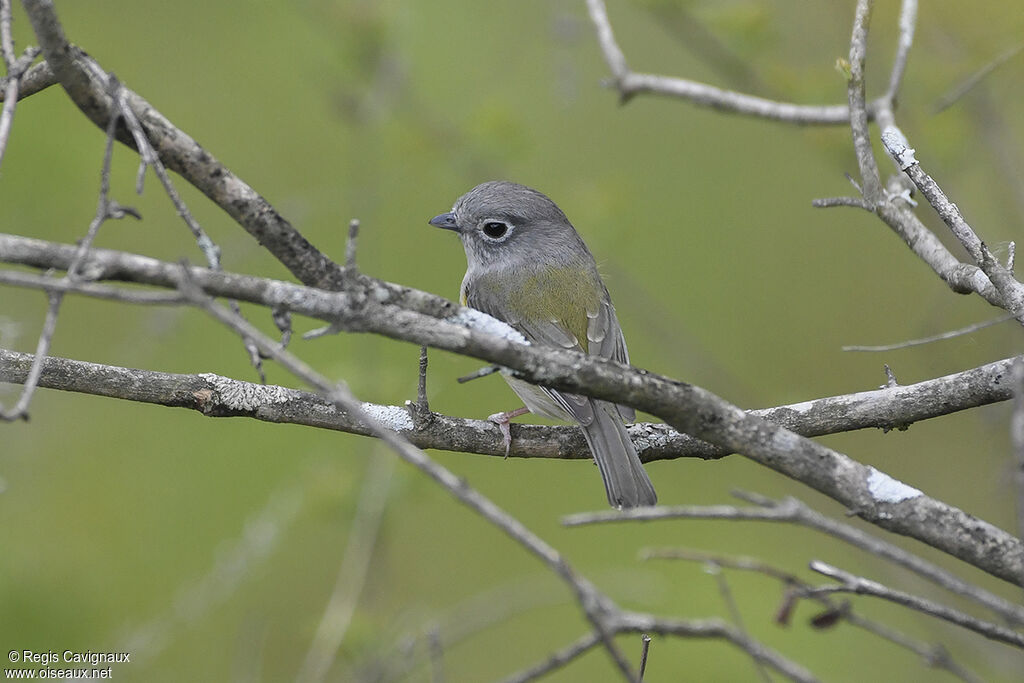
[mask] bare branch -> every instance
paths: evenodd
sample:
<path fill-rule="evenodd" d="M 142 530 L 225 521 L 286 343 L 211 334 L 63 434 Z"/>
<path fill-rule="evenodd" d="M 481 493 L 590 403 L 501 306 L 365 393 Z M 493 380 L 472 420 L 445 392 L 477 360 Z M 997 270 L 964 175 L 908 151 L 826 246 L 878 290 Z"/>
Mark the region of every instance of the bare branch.
<path fill-rule="evenodd" d="M 639 678 L 641 683 L 642 683 L 644 678 L 652 639 L 648 634 L 644 633 L 641 637 L 642 641 L 642 646 L 639 670 Z"/>
<path fill-rule="evenodd" d="M 940 113 L 955 103 L 995 70 L 1024 50 L 1024 42 L 1005 50 L 937 100 L 933 108 L 932 114 Z"/>
<path fill-rule="evenodd" d="M 49 303 L 31 367 L 25 380 L 21 395 L 13 408 L 7 411 L 0 405 L 0 420 L 9 421 L 28 418 L 28 409 L 41 373 L 42 364 L 49 352 L 64 294 L 58 291 L 48 291 Z M 84 238 L 78 244 L 68 265 L 65 280 L 72 282 L 80 279 L 80 273 L 86 256 L 102 224 L 114 215 L 111 210 L 112 206 L 109 199 L 110 175 L 116 119 L 112 119 L 107 129 L 107 136 L 101 170 L 101 182 L 97 210 Z M 9 31 L 10 16 L 9 6 L 5 6 L 6 22 Z M 9 32 L 3 42 L 11 43 Z M 9 44 L 4 50 L 5 54 L 13 47 Z M 9 102 L 13 107 L 16 97 L 12 97 Z"/>
<path fill-rule="evenodd" d="M 345 253 L 345 268 L 355 272 L 357 265 L 356 257 L 358 236 L 360 225 L 359 219 L 353 219 L 349 222 Z"/>
<path fill-rule="evenodd" d="M 905 568 L 952 592 L 972 600 L 995 612 L 1012 624 L 1024 625 L 1024 606 L 1016 605 L 969 582 L 965 581 L 936 565 L 895 545 L 871 535 L 850 525 L 830 519 L 795 498 L 790 497 L 777 501 L 752 494 L 736 492 L 739 496 L 755 503 L 756 507 L 716 506 L 665 506 L 619 511 L 605 511 L 573 515 L 563 518 L 563 525 L 574 526 L 596 523 L 634 521 L 651 521 L 671 519 L 715 519 L 737 521 L 762 521 L 795 523 L 827 534 Z"/>
<path fill-rule="evenodd" d="M 12 68 L 17 60 L 14 50 L 14 43 L 12 33 L 12 26 L 13 20 L 10 0 L 0 0 L 0 52 L 10 78 Z"/>
<path fill-rule="evenodd" d="M 747 638 L 734 627 L 718 619 L 688 620 L 661 618 L 650 615 L 632 612 L 624 612 L 618 619 L 618 632 L 628 632 L 654 634 L 687 638 L 706 638 L 721 639 L 731 643 L 762 664 L 769 667 L 791 680 L 810 683 L 818 680 L 814 675 L 802 667 L 784 658 L 776 652 L 757 642 Z"/>
<path fill-rule="evenodd" d="M 10 0 L 0 0 L 0 51 L 8 75 L 0 83 L 0 93 L 4 103 L 0 113 L 0 167 L 4 157 L 12 126 L 15 109 L 22 87 L 22 82 L 25 72 L 39 52 L 38 48 L 27 48 L 21 57 L 15 57 L 12 29 L 12 17 Z"/>
<path fill-rule="evenodd" d="M 132 288 L 96 284 L 91 282 L 74 281 L 67 278 L 57 278 L 12 270 L 0 270 L 0 284 L 41 290 L 47 292 L 75 293 L 99 299 L 144 305 L 178 305 L 187 303 L 187 299 L 176 292 L 164 291 L 155 291 Z"/>
<path fill-rule="evenodd" d="M 817 594 L 847 592 L 878 597 L 966 628 L 997 642 L 1001 642 L 1024 649 L 1024 635 L 1001 626 L 975 618 L 959 611 L 923 598 L 889 588 L 877 582 L 851 574 L 825 563 L 813 560 L 809 565 L 812 570 L 842 582 L 841 586 L 831 586 L 819 587 L 813 591 Z"/>
<path fill-rule="evenodd" d="M 864 198 L 871 205 L 876 205 L 881 201 L 883 194 L 878 168 L 872 150 L 871 141 L 868 131 L 868 119 L 865 95 L 864 67 L 868 29 L 874 0 L 858 0 L 850 45 L 849 62 L 848 98 L 851 115 L 850 120 L 854 148 L 860 172 L 860 184 Z"/>
<path fill-rule="evenodd" d="M 948 331 L 927 337 L 883 345 L 848 345 L 841 347 L 841 350 L 849 352 L 882 352 L 902 349 L 950 339 L 965 335 L 1014 319 L 1014 314 L 1007 314 L 990 320 L 972 324 L 955 330 Z"/>
<path fill-rule="evenodd" d="M 828 610 L 827 614 L 841 615 L 843 621 L 891 642 L 912 652 L 921 658 L 928 666 L 945 670 L 969 683 L 980 682 L 978 677 L 954 661 L 942 645 L 925 643 L 911 638 L 879 622 L 865 618 L 853 612 L 848 603 L 837 604 L 826 594 L 816 594 L 812 586 L 797 576 L 751 557 L 734 557 L 682 548 L 645 549 L 641 555 L 641 559 L 674 559 L 712 564 L 718 567 L 758 573 L 779 581 L 785 588 L 783 607 L 779 611 L 781 618 L 776 620 L 783 625 L 788 625 L 790 614 L 798 598 L 808 598 L 823 604 Z M 819 615 L 811 621 L 821 620 Z"/>
<path fill-rule="evenodd" d="M 857 197 L 832 197 L 828 198 L 813 199 L 812 204 L 815 208 L 852 207 L 873 211 L 873 208 L 865 199 Z"/>
<path fill-rule="evenodd" d="M 903 0 L 901 7 L 899 19 L 899 37 L 888 87 L 885 98 L 892 104 L 896 100 L 906 67 L 910 49 L 913 43 L 918 7 L 918 0 Z"/>
<path fill-rule="evenodd" d="M 323 681 L 333 662 L 350 624 L 365 583 L 387 501 L 392 477 L 394 459 L 375 454 L 368 466 L 369 470 L 361 483 L 359 500 L 333 590 L 327 602 L 323 615 L 296 680 L 302 682 Z"/>
<path fill-rule="evenodd" d="M 587 0 L 588 9 L 606 62 L 613 75 L 613 83 L 624 102 L 639 94 L 647 93 L 674 97 L 686 100 L 694 104 L 726 112 L 759 117 L 775 121 L 805 125 L 810 124 L 834 125 L 847 123 L 849 119 L 849 108 L 844 105 L 802 105 L 776 101 L 724 89 L 685 79 L 633 72 L 628 67 L 625 57 L 615 39 L 603 0 Z"/>
<path fill-rule="evenodd" d="M 1012 273 L 998 261 L 964 218 L 959 209 L 945 194 L 934 180 L 923 169 L 902 132 L 894 126 L 889 126 L 882 132 L 882 140 L 888 152 L 917 187 L 1003 297 L 1003 307 L 1024 324 L 1024 286 L 1014 278 Z"/>
<path fill-rule="evenodd" d="M 502 683 L 526 683 L 540 678 L 562 667 L 600 643 L 600 638 L 597 633 L 591 632 L 581 637 L 564 648 L 554 653 L 544 661 L 534 666 L 502 679 Z"/>
<path fill-rule="evenodd" d="M 712 561 L 706 564 L 709 571 L 713 574 L 723 601 L 726 605 L 733 623 L 741 635 L 746 639 L 751 638 L 745 626 L 737 604 L 733 596 L 727 580 L 720 567 Z M 771 683 L 771 679 L 760 661 L 755 657 L 753 659 L 758 677 L 763 681 Z"/>

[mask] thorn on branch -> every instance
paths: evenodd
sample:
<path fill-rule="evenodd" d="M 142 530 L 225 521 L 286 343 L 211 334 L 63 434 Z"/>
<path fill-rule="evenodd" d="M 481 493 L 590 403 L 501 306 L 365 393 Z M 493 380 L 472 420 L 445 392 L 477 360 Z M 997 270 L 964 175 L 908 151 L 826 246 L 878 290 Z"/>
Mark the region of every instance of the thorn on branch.
<path fill-rule="evenodd" d="M 652 640 L 651 636 L 646 633 L 641 636 L 642 645 L 641 656 L 638 676 L 640 683 L 643 681 L 647 664 L 650 645 Z"/>
<path fill-rule="evenodd" d="M 357 272 L 356 256 L 358 235 L 361 222 L 357 219 L 351 219 L 349 223 L 348 230 L 345 253 L 345 269 L 353 273 Z"/>
<path fill-rule="evenodd" d="M 887 379 L 886 384 L 880 386 L 881 389 L 888 388 L 893 388 L 899 386 L 897 379 L 893 371 L 888 364 L 884 364 L 884 371 L 886 375 Z"/>
<path fill-rule="evenodd" d="M 421 345 L 418 368 L 419 372 L 417 392 L 417 399 L 415 403 L 407 402 L 406 404 L 413 419 L 415 429 L 422 429 L 432 420 L 432 416 L 427 397 L 426 379 L 428 363 L 427 347 Z"/>
<path fill-rule="evenodd" d="M 282 307 L 276 307 L 272 309 L 272 319 L 275 325 L 282 335 L 281 340 L 281 344 L 282 348 L 286 348 L 290 342 L 293 333 L 292 326 L 292 319 L 290 310 Z"/>

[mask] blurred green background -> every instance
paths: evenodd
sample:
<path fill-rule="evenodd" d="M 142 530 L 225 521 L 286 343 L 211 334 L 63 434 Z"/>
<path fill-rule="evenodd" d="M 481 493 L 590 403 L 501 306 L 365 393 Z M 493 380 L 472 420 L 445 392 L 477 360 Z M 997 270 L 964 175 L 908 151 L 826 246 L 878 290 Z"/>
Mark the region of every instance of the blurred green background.
<path fill-rule="evenodd" d="M 465 263 L 459 243 L 425 223 L 478 181 L 508 177 L 554 197 L 584 236 L 602 267 L 636 365 L 704 386 L 747 408 L 876 388 L 887 362 L 904 384 L 968 368 L 1018 352 L 1019 330 L 1007 324 L 941 343 L 882 354 L 843 353 L 842 344 L 900 342 L 996 316 L 980 298 L 954 295 L 875 218 L 854 209 L 813 210 L 812 198 L 853 193 L 843 173 L 856 172 L 848 129 L 796 127 L 725 115 L 668 99 L 643 97 L 619 107 L 582 1 L 500 3 L 312 0 L 270 3 L 119 1 L 57 4 L 68 35 L 265 196 L 315 244 L 341 261 L 348 219 L 362 220 L 358 263 L 370 275 L 455 298 Z M 133 663 L 114 667 L 116 681 L 292 681 L 302 665 L 348 548 L 361 548 L 368 563 L 353 617 L 327 680 L 429 680 L 437 664 L 450 681 L 496 680 L 571 642 L 587 628 L 567 589 L 536 560 L 370 439 L 45 391 L 33 401 L 31 422 L 0 426 L 0 643 L 8 649 L 132 651 Z M 584 462 L 524 461 L 435 452 L 431 454 L 542 536 L 624 607 L 679 617 L 729 616 L 714 578 L 697 565 L 637 560 L 642 547 L 672 545 L 753 556 L 801 574 L 813 558 L 973 611 L 972 607 L 885 563 L 805 529 L 751 523 L 685 522 L 564 529 L 561 516 L 606 505 L 597 471 Z M 1024 55 L 1013 59 L 953 108 L 935 116 L 932 105 L 951 87 L 1022 38 L 1024 18 L 1016 1 L 924 2 L 897 118 L 924 163 L 990 245 L 1020 238 L 1024 209 Z M 846 86 L 834 64 L 846 55 L 854 2 L 641 2 L 614 3 L 610 15 L 631 66 L 803 103 L 842 103 Z M 56 87 L 20 103 L 0 182 L 0 220 L 5 231 L 69 243 L 83 235 L 95 208 L 104 137 Z M 888 432 L 868 431 L 823 439 L 831 446 L 1004 528 L 1014 529 L 1014 497 L 1006 404 Z M 204 315 L 192 310 L 133 308 L 71 297 L 61 315 L 52 353 L 77 359 L 185 373 L 212 372 L 254 381 L 239 341 Z M 914 655 L 848 626 L 817 632 L 806 624 L 816 608 L 803 604 L 789 629 L 772 624 L 781 588 L 768 578 L 729 573 L 729 582 L 750 633 L 830 681 L 953 679 L 926 668 Z M 363 400 L 397 405 L 415 396 L 418 348 L 372 336 L 343 335 L 293 343 L 293 350 L 330 377 L 344 379 Z M 715 462 L 680 460 L 651 464 L 648 469 L 664 504 L 730 503 L 732 488 L 795 496 L 840 519 L 845 511 L 826 499 L 738 456 Z M 116 150 L 113 197 L 140 210 L 145 220 L 106 223 L 97 244 L 173 260 L 202 258 L 153 176 L 141 198 L 133 193 L 136 158 L 122 146 Z M 1019 680 L 1023 660 L 1017 651 L 881 602 L 858 598 L 855 609 L 925 642 L 938 642 L 986 680 Z M 721 643 L 656 638 L 646 681 L 731 681 L 757 678 L 747 657 Z M 428 380 L 432 409 L 477 418 L 518 404 L 496 377 L 457 386 L 480 363 L 434 351 Z M 225 269 L 281 277 L 287 273 L 232 221 L 179 180 L 189 207 L 223 249 Z M 0 288 L 0 344 L 31 352 L 46 307 L 43 294 Z M 868 67 L 870 93 L 882 92 L 895 42 L 897 2 L 879 2 L 873 22 Z M 615 680 L 606 654 L 596 649 L 547 680 Z M 907 540 L 899 543 L 1013 599 L 1020 592 Z M 19 49 L 32 41 L 26 16 L 14 8 Z M 378 524 L 359 496 L 387 498 Z M 267 381 L 295 386 L 295 381 L 271 364 Z M 0 400 L 9 406 L 19 389 L 0 384 Z M 950 243 L 929 208 L 918 214 Z M 638 656 L 640 637 L 623 638 L 620 645 Z M 268 315 L 250 308 L 251 318 L 271 330 Z M 351 552 L 345 576 L 362 576 Z"/>

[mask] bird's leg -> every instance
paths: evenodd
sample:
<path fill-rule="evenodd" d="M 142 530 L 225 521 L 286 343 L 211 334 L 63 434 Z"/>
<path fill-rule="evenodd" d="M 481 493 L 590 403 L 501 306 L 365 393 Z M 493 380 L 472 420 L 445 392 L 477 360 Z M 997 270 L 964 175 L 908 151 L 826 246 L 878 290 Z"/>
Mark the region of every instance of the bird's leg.
<path fill-rule="evenodd" d="M 498 426 L 503 436 L 503 441 L 505 448 L 505 458 L 509 457 L 511 442 L 510 423 L 511 419 L 530 412 L 528 407 L 524 406 L 515 410 L 491 414 L 487 419 Z"/>

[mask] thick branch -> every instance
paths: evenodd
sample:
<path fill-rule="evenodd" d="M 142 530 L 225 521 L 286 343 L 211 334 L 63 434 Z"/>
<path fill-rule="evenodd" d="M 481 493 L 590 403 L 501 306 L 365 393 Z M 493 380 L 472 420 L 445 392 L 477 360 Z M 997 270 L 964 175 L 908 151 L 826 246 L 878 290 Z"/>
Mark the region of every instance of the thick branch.
<path fill-rule="evenodd" d="M 218 393 L 199 403 L 190 403 L 187 396 L 213 388 L 209 375 L 186 375 L 115 367 L 59 358 L 46 359 L 40 379 L 41 387 L 175 407 L 191 407 L 210 417 L 243 416 L 276 423 L 290 423 L 369 436 L 362 426 L 331 410 L 330 406 L 311 393 L 217 377 Z M 1009 376 L 1014 359 L 1005 359 L 966 371 L 910 385 L 890 387 L 758 410 L 749 412 L 804 436 L 818 436 L 865 428 L 902 429 L 914 422 L 1011 398 L 1013 391 Z M 416 421 L 408 438 L 419 447 L 505 457 L 501 432 L 490 421 L 465 419 L 430 413 L 426 420 Z M 527 458 L 590 459 L 589 451 L 577 427 L 513 424 L 510 456 Z M 643 462 L 690 457 L 713 459 L 729 455 L 726 450 L 677 431 L 662 423 L 638 423 L 628 428 Z M 0 381 L 23 382 L 23 368 L 33 360 L 30 355 L 0 349 Z M 133 290 L 124 293 L 125 300 L 134 303 L 181 303 L 180 294 Z M 115 298 L 110 287 L 83 282 L 82 292 L 103 298 Z M 0 283 L 23 283 L 29 274 L 0 271 Z M 372 410 L 397 416 L 408 413 L 403 407 L 379 405 Z M 236 405 L 218 396 L 254 396 L 252 404 Z M 64 282 L 49 280 L 53 289 L 65 289 Z"/>

